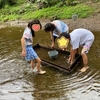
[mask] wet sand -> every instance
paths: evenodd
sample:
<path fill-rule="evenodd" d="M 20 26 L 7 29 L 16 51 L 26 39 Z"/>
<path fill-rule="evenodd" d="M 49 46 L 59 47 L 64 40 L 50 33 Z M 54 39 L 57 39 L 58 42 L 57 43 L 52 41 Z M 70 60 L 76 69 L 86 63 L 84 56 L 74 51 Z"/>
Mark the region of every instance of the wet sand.
<path fill-rule="evenodd" d="M 91 16 L 87 18 L 82 19 L 78 18 L 76 18 L 78 19 L 74 21 L 73 19 L 58 19 L 64 22 L 68 25 L 70 30 L 73 30 L 77 28 L 84 28 L 88 29 L 92 31 L 100 31 L 100 15 L 98 12 L 98 14 Z M 26 24 L 30 21 L 29 20 L 27 21 L 23 20 L 25 21 L 19 20 L 15 20 L 17 21 L 9 21 L 4 23 L 0 23 L 0 28 L 2 28 L 8 26 L 8 27 L 11 26 L 24 27 L 28 25 Z M 50 19 L 40 19 L 40 20 L 42 24 L 43 27 L 47 22 L 50 22 Z"/>

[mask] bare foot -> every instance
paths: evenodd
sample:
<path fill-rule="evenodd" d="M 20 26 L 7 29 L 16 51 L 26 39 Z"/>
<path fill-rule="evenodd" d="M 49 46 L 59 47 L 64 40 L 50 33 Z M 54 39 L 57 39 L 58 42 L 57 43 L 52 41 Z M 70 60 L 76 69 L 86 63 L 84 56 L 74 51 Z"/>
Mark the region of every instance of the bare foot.
<path fill-rule="evenodd" d="M 79 71 L 84 72 L 90 67 L 86 66 L 88 67 L 84 67 Z"/>
<path fill-rule="evenodd" d="M 46 72 L 47 71 L 42 71 L 42 70 L 37 73 L 41 74 L 45 74 Z"/>

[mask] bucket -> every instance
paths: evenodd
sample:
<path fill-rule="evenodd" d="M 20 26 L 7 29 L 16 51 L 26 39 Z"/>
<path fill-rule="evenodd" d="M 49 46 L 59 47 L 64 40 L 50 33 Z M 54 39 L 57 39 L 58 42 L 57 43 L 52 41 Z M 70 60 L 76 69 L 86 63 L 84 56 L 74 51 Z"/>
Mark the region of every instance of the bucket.
<path fill-rule="evenodd" d="M 72 19 L 75 21 L 76 21 L 78 16 L 75 14 L 76 15 L 72 15 Z"/>
<path fill-rule="evenodd" d="M 49 50 L 48 54 L 51 59 L 57 59 L 58 55 L 58 51 L 54 50 L 50 51 Z"/>

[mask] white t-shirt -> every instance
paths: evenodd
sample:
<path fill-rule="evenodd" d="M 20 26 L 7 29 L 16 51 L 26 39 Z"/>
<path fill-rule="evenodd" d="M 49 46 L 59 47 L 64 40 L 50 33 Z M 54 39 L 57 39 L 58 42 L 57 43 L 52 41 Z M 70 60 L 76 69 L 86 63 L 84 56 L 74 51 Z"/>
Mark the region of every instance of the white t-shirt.
<path fill-rule="evenodd" d="M 59 37 L 59 35 L 63 32 L 67 32 L 68 34 L 69 27 L 67 26 L 68 25 L 63 22 L 58 20 L 54 20 L 52 23 L 56 26 L 55 30 L 53 31 L 53 35 Z"/>
<path fill-rule="evenodd" d="M 78 29 L 76 29 L 70 33 L 70 38 L 71 38 L 70 42 L 72 46 L 73 49 L 76 49 L 80 47 L 78 46 L 88 45 L 92 45 L 92 44 L 94 40 L 94 36 L 92 32 L 86 29 L 80 28 Z"/>
<path fill-rule="evenodd" d="M 25 40 L 26 45 L 32 45 L 33 41 L 32 33 L 30 29 L 31 28 L 26 27 L 24 31 L 23 36 L 24 37 L 26 41 Z"/>

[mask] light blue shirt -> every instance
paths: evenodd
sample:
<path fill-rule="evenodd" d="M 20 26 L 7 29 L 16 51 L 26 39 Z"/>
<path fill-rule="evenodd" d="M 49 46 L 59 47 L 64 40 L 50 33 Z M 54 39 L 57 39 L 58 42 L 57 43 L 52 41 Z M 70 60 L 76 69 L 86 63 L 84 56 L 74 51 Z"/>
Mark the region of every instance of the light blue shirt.
<path fill-rule="evenodd" d="M 69 28 L 70 27 L 66 26 L 68 25 L 63 22 L 58 20 L 54 20 L 52 23 L 56 26 L 55 30 L 53 31 L 53 35 L 59 37 L 59 35 L 63 32 L 67 32 L 68 34 Z"/>

